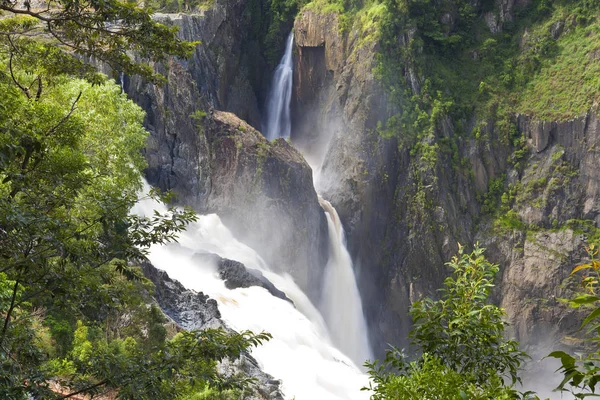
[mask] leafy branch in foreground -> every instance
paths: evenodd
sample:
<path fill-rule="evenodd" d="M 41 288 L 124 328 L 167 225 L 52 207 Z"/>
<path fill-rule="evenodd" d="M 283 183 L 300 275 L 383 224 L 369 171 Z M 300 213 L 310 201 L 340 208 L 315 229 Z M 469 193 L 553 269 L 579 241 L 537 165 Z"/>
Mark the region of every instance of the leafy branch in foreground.
<path fill-rule="evenodd" d="M 123 399 L 174 398 L 182 394 L 246 387 L 248 379 L 225 380 L 218 376 L 216 364 L 225 357 L 234 357 L 269 338 L 267 334 L 235 333 L 219 331 L 177 333 L 175 328 L 167 329 L 167 321 L 152 299 L 154 287 L 135 264 L 143 260 L 149 246 L 174 241 L 179 233 L 197 217 L 190 209 L 172 210 L 148 218 L 129 215 L 142 187 L 142 172 L 146 165 L 142 152 L 148 134 L 141 125 L 145 114 L 123 94 L 119 86 L 92 73 L 90 68 L 53 41 L 66 36 L 49 37 L 33 17 L 0 18 L 0 190 L 0 381 L 0 398 L 13 400 L 70 398 L 76 395 L 113 391 Z M 91 30 L 83 29 L 80 46 L 102 46 L 95 50 L 109 56 L 132 50 L 126 43 L 136 36 L 122 37 L 123 31 L 112 32 L 111 18 L 119 14 L 100 11 L 111 2 L 98 5 L 93 15 L 101 32 L 99 42 Z M 78 28 L 62 18 L 59 10 L 53 9 L 39 15 L 49 15 L 51 28 L 58 26 L 74 35 Z M 78 9 L 82 4 L 67 2 L 71 8 L 63 13 L 92 13 L 91 9 Z M 131 30 L 146 29 L 144 23 L 134 23 Z M 101 43 L 102 35 L 110 35 L 113 42 Z M 2 7 L 18 7 L 5 1 Z M 85 76 L 93 82 L 81 80 L 75 76 Z M 130 6 L 114 3 L 122 10 Z M 167 51 L 167 44 L 156 47 Z"/>
<path fill-rule="evenodd" d="M 5 18 L 0 24 L 0 40 L 9 42 L 18 52 L 23 44 L 30 45 L 35 42 L 41 50 L 52 56 L 54 61 L 65 60 L 64 54 L 73 53 L 88 59 L 93 59 L 106 62 L 116 70 L 134 74 L 139 74 L 149 78 L 158 79 L 149 63 L 136 62 L 132 54 L 144 60 L 159 62 L 171 56 L 187 57 L 197 44 L 180 40 L 177 36 L 177 27 L 167 26 L 158 22 L 152 18 L 151 9 L 141 8 L 134 2 L 115 0 L 99 1 L 59 0 L 47 2 L 41 9 L 31 8 L 29 1 L 0 1 L 0 10 Z M 91 73 L 90 69 L 76 59 L 72 59 L 66 64 L 57 66 L 64 72 L 70 66 L 70 72 L 80 69 Z"/>

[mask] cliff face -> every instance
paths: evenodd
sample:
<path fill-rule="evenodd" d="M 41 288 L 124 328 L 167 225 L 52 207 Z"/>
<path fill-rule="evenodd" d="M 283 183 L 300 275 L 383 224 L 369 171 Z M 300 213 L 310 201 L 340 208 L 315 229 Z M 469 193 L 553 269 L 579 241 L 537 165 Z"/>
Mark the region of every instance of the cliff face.
<path fill-rule="evenodd" d="M 312 171 L 299 152 L 283 139 L 269 144 L 249 123 L 259 124 L 258 103 L 250 83 L 249 43 L 244 33 L 249 27 L 248 2 L 220 0 L 202 15 L 158 15 L 164 22 L 180 26 L 180 33 L 186 40 L 201 41 L 191 61 L 171 60 L 165 65 L 155 67 L 166 76 L 166 84 L 158 86 L 134 78 L 124 80 L 125 91 L 147 112 L 145 124 L 150 133 L 146 148 L 147 169 L 146 176 L 150 184 L 175 193 L 177 203 L 191 206 L 200 213 L 217 213 L 239 240 L 254 248 L 274 270 L 289 272 L 309 295 L 315 295 L 322 269 L 325 265 L 327 256 L 326 221 L 312 184 Z M 246 121 L 233 114 L 214 109 L 233 110 Z"/>
<path fill-rule="evenodd" d="M 572 345 L 566 337 L 577 331 L 581 317 L 557 301 L 558 297 L 569 297 L 575 285 L 567 279 L 573 267 L 584 258 L 584 237 L 579 224 L 598 225 L 599 185 L 594 165 L 598 165 L 598 122 L 594 114 L 566 122 L 545 122 L 518 115 L 513 116 L 518 135 L 524 135 L 529 154 L 523 161 L 523 167 L 515 168 L 509 162 L 513 149 L 502 140 L 493 120 L 487 121 L 481 132 L 489 143 L 457 137 L 454 131 L 455 121 L 445 118 L 436 128 L 432 143 L 452 139 L 459 143 L 457 151 L 468 163 L 468 168 L 457 168 L 450 155 L 440 151 L 433 167 L 393 139 L 386 139 L 377 133 L 377 121 L 384 120 L 395 111 L 373 74 L 378 46 L 377 35 L 356 25 L 342 34 L 335 14 L 305 9 L 295 21 L 296 44 L 294 117 L 293 139 L 322 166 L 317 189 L 337 208 L 348 234 L 349 247 L 357 265 L 364 306 L 376 351 L 382 352 L 386 343 L 404 344 L 411 323 L 407 312 L 412 302 L 424 295 L 434 296 L 448 272 L 443 264 L 457 251 L 457 243 L 468 244 L 478 241 L 488 249 L 487 256 L 502 267 L 494 299 L 507 311 L 513 335 L 529 350 L 538 355 L 563 344 Z M 502 227 L 486 214 L 481 201 L 493 181 L 505 177 L 508 190 L 517 193 L 503 211 L 515 213 L 523 225 L 518 227 Z M 514 18 L 515 9 L 525 4 L 501 1 L 485 18 L 491 32 L 500 32 L 504 24 Z M 408 67 L 405 78 L 412 91 L 419 92 L 422 80 Z M 467 131 L 472 131 L 475 121 L 467 122 Z"/>
<path fill-rule="evenodd" d="M 460 217 L 460 207 L 473 207 L 469 183 L 461 177 L 450 176 L 441 168 L 435 191 L 426 189 L 426 196 L 438 199 L 434 214 L 435 220 L 428 224 L 413 213 L 413 200 L 419 185 L 414 176 L 417 160 L 412 159 L 408 151 L 399 147 L 396 139 L 386 139 L 377 133 L 377 122 L 386 119 L 393 111 L 372 71 L 376 64 L 377 40 L 363 40 L 369 34 L 355 28 L 345 35 L 341 35 L 336 16 L 307 10 L 298 17 L 295 24 L 298 52 L 296 60 L 296 119 L 310 122 L 294 124 L 293 139 L 323 162 L 318 181 L 318 189 L 337 209 L 347 230 L 349 246 L 358 269 L 358 277 L 366 315 L 371 329 L 370 336 L 378 352 L 382 351 L 388 343 L 403 343 L 410 328 L 410 319 L 407 312 L 411 301 L 423 293 L 432 293 L 444 277 L 439 271 L 456 247 L 456 238 L 467 241 L 470 223 Z M 318 132 L 319 138 L 315 140 L 311 132 Z"/>
<path fill-rule="evenodd" d="M 594 171 L 599 162 L 600 128 L 597 115 L 591 113 L 575 120 L 560 122 L 537 121 L 523 116 L 518 117 L 519 128 L 527 139 L 531 153 L 522 172 L 509 171 L 509 186 L 518 188 L 511 210 L 529 227 L 526 231 L 498 229 L 480 229 L 478 235 L 503 267 L 499 302 L 508 311 L 513 332 L 516 337 L 535 352 L 545 353 L 559 343 L 566 345 L 574 344 L 568 337 L 577 332 L 582 316 L 557 300 L 569 296 L 577 286 L 577 278 L 570 279 L 571 269 L 587 258 L 584 249 L 590 232 L 600 223 L 600 178 Z"/>

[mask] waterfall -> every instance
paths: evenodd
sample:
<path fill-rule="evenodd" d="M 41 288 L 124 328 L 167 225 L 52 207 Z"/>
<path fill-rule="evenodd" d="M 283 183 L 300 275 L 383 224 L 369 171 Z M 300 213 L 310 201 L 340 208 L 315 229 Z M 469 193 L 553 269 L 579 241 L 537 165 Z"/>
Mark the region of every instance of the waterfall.
<path fill-rule="evenodd" d="M 368 385 L 368 377 L 353 362 L 332 344 L 327 328 L 318 310 L 288 275 L 280 275 L 271 271 L 265 261 L 251 248 L 239 242 L 215 214 L 199 216 L 198 221 L 190 224 L 180 236 L 178 244 L 152 246 L 148 257 L 154 266 L 167 272 L 170 277 L 181 282 L 186 288 L 203 292 L 216 300 L 223 320 L 229 327 L 237 331 L 250 330 L 256 332 L 267 331 L 274 337 L 269 341 L 251 350 L 262 370 L 282 381 L 282 390 L 286 399 L 305 400 L 367 400 L 370 394 L 359 389 Z M 192 257 L 195 253 L 208 252 L 244 263 L 246 267 L 257 269 L 294 303 L 275 297 L 262 287 L 227 289 L 220 278 L 215 265 L 207 258 Z M 162 204 L 146 198 L 138 203 L 132 211 L 139 215 L 152 216 L 155 210 L 163 213 L 167 211 Z"/>
<path fill-rule="evenodd" d="M 345 246 L 344 231 L 336 211 L 329 202 L 319 197 L 319 202 L 326 213 L 329 229 L 329 260 L 326 266 L 321 307 L 326 322 L 331 333 L 334 345 L 360 366 L 368 359 L 372 357 L 368 340 L 367 328 L 363 313 L 361 300 L 354 274 L 352 260 Z M 271 140 L 281 137 L 289 137 L 291 129 L 290 108 L 293 74 L 292 53 L 294 36 L 292 31 L 288 37 L 284 54 L 275 72 L 268 100 L 267 115 L 267 122 L 264 130 L 266 139 Z"/>
<path fill-rule="evenodd" d="M 335 208 L 326 200 L 319 196 L 319 203 L 327 215 L 330 255 L 324 272 L 322 306 L 323 315 L 331 333 L 333 343 L 343 352 L 355 362 L 360 365 L 372 356 L 368 339 L 367 327 L 362 308 L 362 304 L 354 273 L 352 259 L 346 247 L 343 227 Z"/>
<path fill-rule="evenodd" d="M 121 90 L 121 93 L 125 93 L 124 84 L 124 74 L 125 73 L 121 72 L 119 74 L 119 82 Z"/>
<path fill-rule="evenodd" d="M 275 71 L 268 99 L 267 108 L 267 121 L 264 130 L 265 136 L 269 141 L 280 137 L 289 138 L 291 130 L 291 124 L 290 107 L 292 90 L 293 72 L 292 55 L 294 35 L 292 30 L 288 37 L 284 54 L 280 62 Z"/>

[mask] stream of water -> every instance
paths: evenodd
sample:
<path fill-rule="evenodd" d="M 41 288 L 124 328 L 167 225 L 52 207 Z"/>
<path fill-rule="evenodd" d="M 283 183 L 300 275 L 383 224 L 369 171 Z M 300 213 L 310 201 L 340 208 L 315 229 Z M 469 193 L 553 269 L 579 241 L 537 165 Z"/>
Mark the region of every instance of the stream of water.
<path fill-rule="evenodd" d="M 368 399 L 368 393 L 359 390 L 368 383 L 368 378 L 353 361 L 333 345 L 326 325 L 318 310 L 289 276 L 274 273 L 254 250 L 238 241 L 216 214 L 200 215 L 197 222 L 190 224 L 185 232 L 180 235 L 179 244 L 154 246 L 150 250 L 149 258 L 154 266 L 167 272 L 170 277 L 181 282 L 186 288 L 201 291 L 216 300 L 224 322 L 236 331 L 249 330 L 256 332 L 266 331 L 272 334 L 273 339 L 252 350 L 252 354 L 257 360 L 264 371 L 282 381 L 282 390 L 286 398 L 300 400 L 351 400 Z M 222 257 L 242 262 L 245 266 L 259 270 L 295 304 L 275 297 L 262 287 L 227 289 L 219 276 L 216 266 L 210 260 L 192 256 L 199 253 L 214 253 Z M 142 200 L 132 211 L 138 214 L 152 216 L 155 210 L 166 212 L 164 206 L 152 200 Z"/>
<path fill-rule="evenodd" d="M 284 54 L 274 74 L 270 92 L 267 102 L 267 108 L 266 112 L 267 116 L 266 123 L 263 129 L 264 135 L 269 141 L 280 137 L 289 138 L 291 131 L 291 121 L 290 108 L 292 91 L 293 75 L 293 59 L 292 55 L 294 36 L 292 30 L 288 37 Z"/>

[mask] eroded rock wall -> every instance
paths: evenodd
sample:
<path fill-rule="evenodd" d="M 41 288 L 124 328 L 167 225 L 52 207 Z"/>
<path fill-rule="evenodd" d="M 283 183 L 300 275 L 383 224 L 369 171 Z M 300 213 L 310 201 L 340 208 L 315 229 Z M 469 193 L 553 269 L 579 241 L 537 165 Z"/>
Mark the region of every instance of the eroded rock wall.
<path fill-rule="evenodd" d="M 135 78 L 125 78 L 124 89 L 147 113 L 145 124 L 150 133 L 145 152 L 148 163 L 146 174 L 149 183 L 164 190 L 173 190 L 176 203 L 192 206 L 199 213 L 217 213 L 238 239 L 255 249 L 275 271 L 289 272 L 301 287 L 315 300 L 320 277 L 327 258 L 326 221 L 312 184 L 312 170 L 297 150 L 283 139 L 270 143 L 253 127 L 261 124 L 257 100 L 252 82 L 253 65 L 260 65 L 260 59 L 250 60 L 253 50 L 248 41 L 247 30 L 251 28 L 248 2 L 243 0 L 217 0 L 210 10 L 198 15 L 170 14 L 157 16 L 162 22 L 179 26 L 181 38 L 201 42 L 191 60 L 171 60 L 155 68 L 166 77 L 166 82 L 160 86 Z"/>

